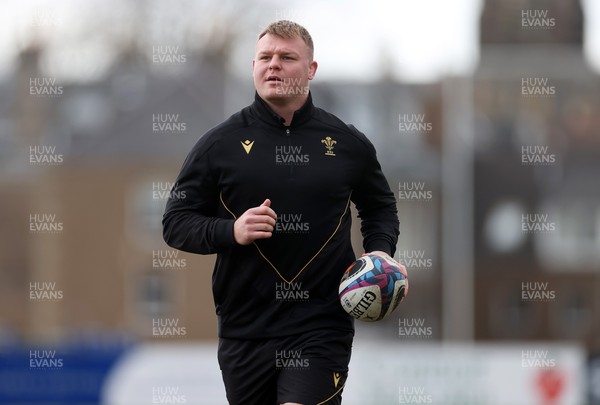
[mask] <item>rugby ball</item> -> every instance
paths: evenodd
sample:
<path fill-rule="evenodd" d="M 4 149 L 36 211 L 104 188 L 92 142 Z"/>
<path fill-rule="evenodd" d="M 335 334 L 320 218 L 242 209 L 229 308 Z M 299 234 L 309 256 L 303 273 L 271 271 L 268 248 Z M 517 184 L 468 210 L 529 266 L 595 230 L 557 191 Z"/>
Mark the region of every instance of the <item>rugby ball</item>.
<path fill-rule="evenodd" d="M 396 261 L 377 255 L 370 254 L 362 256 L 347 268 L 341 280 L 339 288 L 339 296 L 341 304 L 345 311 L 356 319 L 363 321 L 378 321 L 390 315 L 404 298 L 408 291 L 408 281 L 406 271 Z"/>

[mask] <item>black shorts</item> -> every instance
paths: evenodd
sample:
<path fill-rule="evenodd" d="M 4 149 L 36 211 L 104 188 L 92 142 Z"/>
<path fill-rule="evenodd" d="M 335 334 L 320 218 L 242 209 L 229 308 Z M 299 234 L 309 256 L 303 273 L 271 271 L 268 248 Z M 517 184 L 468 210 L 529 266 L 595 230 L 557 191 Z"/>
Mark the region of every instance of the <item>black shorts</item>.
<path fill-rule="evenodd" d="M 308 405 L 326 404 L 331 405 L 341 404 L 341 394 L 347 379 L 353 336 L 353 332 L 325 331 L 314 331 L 300 335 L 262 340 L 246 340 L 221 338 L 219 342 L 218 357 L 228 399 L 230 405 L 276 405 L 288 402 L 293 402 Z"/>

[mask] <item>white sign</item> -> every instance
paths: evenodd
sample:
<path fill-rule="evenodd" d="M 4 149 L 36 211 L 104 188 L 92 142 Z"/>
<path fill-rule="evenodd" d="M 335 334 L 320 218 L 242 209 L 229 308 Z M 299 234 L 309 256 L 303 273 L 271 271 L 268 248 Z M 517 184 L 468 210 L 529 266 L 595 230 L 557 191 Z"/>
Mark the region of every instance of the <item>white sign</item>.
<path fill-rule="evenodd" d="M 566 344 L 526 343 L 462 345 L 457 344 L 415 343 L 355 339 L 349 377 L 343 393 L 343 405 L 434 404 L 444 405 L 579 405 L 584 403 L 586 374 L 584 351 L 580 346 Z M 171 344 L 141 345 L 125 356 L 111 373 L 105 386 L 102 403 L 116 405 L 139 403 L 180 403 L 210 405 L 226 403 L 225 392 L 216 356 L 217 342 L 205 344 Z"/>

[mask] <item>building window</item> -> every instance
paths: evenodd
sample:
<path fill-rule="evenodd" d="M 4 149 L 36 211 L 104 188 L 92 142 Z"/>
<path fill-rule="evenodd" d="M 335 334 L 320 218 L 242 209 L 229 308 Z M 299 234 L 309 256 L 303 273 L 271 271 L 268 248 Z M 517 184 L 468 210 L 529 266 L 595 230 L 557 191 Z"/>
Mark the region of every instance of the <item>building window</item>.
<path fill-rule="evenodd" d="M 130 241 L 142 250 L 152 249 L 162 244 L 162 218 L 172 183 L 165 181 L 159 181 L 145 180 L 137 182 L 131 190 L 127 198 L 126 221 L 126 232 Z"/>
<path fill-rule="evenodd" d="M 546 269 L 557 271 L 597 271 L 600 267 L 600 208 L 595 201 L 573 197 L 568 201 L 563 201 L 557 204 L 547 204 L 540 211 L 548 214 L 548 222 L 554 225 L 555 231 L 534 234 L 534 243 L 537 256 Z"/>

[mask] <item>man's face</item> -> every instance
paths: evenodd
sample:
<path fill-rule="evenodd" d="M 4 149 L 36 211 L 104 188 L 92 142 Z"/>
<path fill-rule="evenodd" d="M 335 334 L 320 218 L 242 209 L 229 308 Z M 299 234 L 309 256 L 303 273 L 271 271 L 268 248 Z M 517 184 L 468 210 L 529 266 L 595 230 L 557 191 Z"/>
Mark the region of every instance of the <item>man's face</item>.
<path fill-rule="evenodd" d="M 253 61 L 253 75 L 255 87 L 261 98 L 274 103 L 280 104 L 298 97 L 305 97 L 308 93 L 308 82 L 313 79 L 318 64 L 311 59 L 309 48 L 300 37 L 283 38 L 267 34 L 257 42 L 255 59 Z"/>

